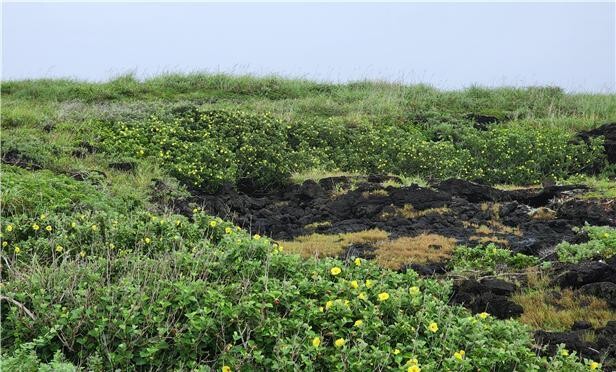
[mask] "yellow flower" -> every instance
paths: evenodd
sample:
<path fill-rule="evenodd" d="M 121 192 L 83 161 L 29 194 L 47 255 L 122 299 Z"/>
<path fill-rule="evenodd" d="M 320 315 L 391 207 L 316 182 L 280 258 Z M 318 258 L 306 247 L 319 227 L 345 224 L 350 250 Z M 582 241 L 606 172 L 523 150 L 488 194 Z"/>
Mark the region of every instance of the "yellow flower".
<path fill-rule="evenodd" d="M 60 245 L 56 245 L 55 251 L 57 252 L 61 252 L 63 251 L 63 247 Z"/>
<path fill-rule="evenodd" d="M 360 258 L 357 258 L 354 260 L 354 264 L 357 266 L 361 266 L 361 262 L 362 263 Z"/>
<path fill-rule="evenodd" d="M 334 267 L 330 270 L 331 274 L 331 275 L 335 276 L 340 274 L 342 270 L 338 267 Z"/>
<path fill-rule="evenodd" d="M 345 345 L 346 342 L 344 338 L 340 338 L 336 340 L 335 341 L 335 346 L 339 348 Z"/>
<path fill-rule="evenodd" d="M 9 232 L 13 231 L 13 225 L 9 224 L 6 229 L 7 232 Z"/>
<path fill-rule="evenodd" d="M 281 252 L 284 250 L 284 247 L 280 245 L 278 248 L 278 251 Z"/>
<path fill-rule="evenodd" d="M 145 237 L 147 238 L 144 238 L 144 242 L 147 244 L 150 244 L 151 243 L 151 239 L 149 237 Z"/>
<path fill-rule="evenodd" d="M 608 233 L 604 233 L 603 236 L 604 238 L 608 238 L 609 236 L 609 234 Z"/>
<path fill-rule="evenodd" d="M 389 299 L 390 295 L 386 292 L 383 292 L 378 294 L 378 300 L 381 301 L 385 301 Z"/>
<path fill-rule="evenodd" d="M 40 229 L 39 225 L 37 225 L 36 223 L 32 225 L 33 230 L 38 231 Z"/>
<path fill-rule="evenodd" d="M 361 292 L 360 294 L 359 292 L 358 298 L 361 300 L 366 300 L 367 297 L 365 292 Z"/>
<path fill-rule="evenodd" d="M 354 324 L 355 327 L 361 327 L 363 324 L 363 320 L 359 319 L 361 320 L 356 320 Z"/>
<path fill-rule="evenodd" d="M 109 248 L 113 250 L 114 248 L 115 250 L 115 245 L 113 243 L 109 243 Z"/>
<path fill-rule="evenodd" d="M 15 254 L 19 254 L 21 250 L 18 246 L 15 246 L 14 249 Z"/>
<path fill-rule="evenodd" d="M 322 312 L 324 312 L 324 308 L 322 305 L 320 308 L 319 306 L 319 311 Z"/>
<path fill-rule="evenodd" d="M 197 208 L 193 209 L 193 213 L 195 213 L 195 214 L 199 212 L 199 210 L 200 209 Z"/>
<path fill-rule="evenodd" d="M 222 368 L 222 372 L 230 372 L 232 371 L 230 367 L 226 365 L 225 364 Z"/>
<path fill-rule="evenodd" d="M 314 337 L 312 341 L 312 343 L 313 347 L 318 348 L 320 346 L 321 342 L 320 338 L 318 337 Z"/>
<path fill-rule="evenodd" d="M 175 222 L 176 226 L 179 226 L 181 222 L 180 220 L 176 220 Z"/>
<path fill-rule="evenodd" d="M 590 370 L 597 370 L 600 366 L 600 364 L 596 362 L 592 361 L 594 362 L 591 362 L 589 366 Z"/>
<path fill-rule="evenodd" d="M 46 231 L 51 232 L 53 230 L 52 226 L 48 225 L 45 227 L 45 229 Z"/>
<path fill-rule="evenodd" d="M 463 360 L 465 355 L 465 351 L 464 350 L 460 350 L 460 351 L 454 353 L 454 358 L 458 360 Z"/>
<path fill-rule="evenodd" d="M 40 217 L 41 220 L 45 220 L 46 218 L 46 214 L 41 214 Z"/>
<path fill-rule="evenodd" d="M 92 230 L 95 231 L 99 228 L 98 227 L 96 224 L 93 224 L 91 227 Z"/>
<path fill-rule="evenodd" d="M 396 348 L 393 352 L 394 355 L 396 355 L 400 354 L 401 351 L 400 350 Z"/>
<path fill-rule="evenodd" d="M 357 289 L 359 286 L 358 281 L 356 280 L 352 280 L 350 284 L 352 288 Z"/>
<path fill-rule="evenodd" d="M 479 317 L 482 319 L 486 319 L 489 315 L 489 313 L 485 312 L 483 312 L 479 314 Z"/>
<path fill-rule="evenodd" d="M 562 349 L 560 352 L 561 355 L 564 356 L 568 356 L 569 354 L 568 350 L 566 349 Z"/>
<path fill-rule="evenodd" d="M 3 241 L 2 243 L 2 247 L 6 247 L 8 244 L 8 242 L 7 241 Z"/>
<path fill-rule="evenodd" d="M 407 372 L 421 372 L 421 368 L 419 366 L 415 365 L 412 365 L 408 367 Z"/>
<path fill-rule="evenodd" d="M 256 240 L 258 240 L 262 237 L 258 234 L 256 234 L 252 237 Z"/>
<path fill-rule="evenodd" d="M 82 258 L 86 256 L 86 252 L 84 251 L 80 251 L 80 255 Z"/>
<path fill-rule="evenodd" d="M 231 234 L 232 232 L 232 228 L 228 227 L 225 228 L 225 233 L 227 234 Z"/>
<path fill-rule="evenodd" d="M 371 280 L 369 279 L 365 281 L 365 284 L 367 288 L 372 288 L 374 284 L 375 283 Z"/>
<path fill-rule="evenodd" d="M 328 309 L 333 306 L 334 302 L 331 300 L 330 300 L 326 302 L 325 307 L 327 309 Z"/>
<path fill-rule="evenodd" d="M 216 221 L 210 221 L 209 225 L 213 228 L 216 227 L 217 223 Z"/>
<path fill-rule="evenodd" d="M 74 228 L 76 227 L 76 222 L 71 222 L 71 227 Z"/>
<path fill-rule="evenodd" d="M 418 365 L 418 361 L 417 358 L 411 358 L 413 359 L 409 359 L 406 364 L 409 365 Z"/>
<path fill-rule="evenodd" d="M 412 296 L 416 296 L 420 294 L 420 290 L 419 287 L 415 286 L 413 286 L 409 288 L 409 294 Z"/>
<path fill-rule="evenodd" d="M 432 333 L 436 333 L 438 331 L 438 327 L 437 323 L 433 322 L 431 322 L 428 327 L 428 330 L 432 332 Z"/>

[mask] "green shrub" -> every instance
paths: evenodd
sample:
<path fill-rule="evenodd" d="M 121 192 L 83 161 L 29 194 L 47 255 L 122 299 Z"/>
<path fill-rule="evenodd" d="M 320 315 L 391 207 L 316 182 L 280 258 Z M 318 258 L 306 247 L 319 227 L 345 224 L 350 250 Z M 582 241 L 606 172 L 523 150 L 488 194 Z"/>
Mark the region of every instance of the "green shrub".
<path fill-rule="evenodd" d="M 59 351 L 55 353 L 53 359 L 48 363 L 41 362 L 36 353 L 30 348 L 23 350 L 19 350 L 11 356 L 0 356 L 0 370 L 7 371 L 34 372 L 77 372 L 79 369 L 70 363 L 66 362 L 63 354 Z"/>
<path fill-rule="evenodd" d="M 233 111 L 209 111 L 203 112 L 189 109 L 170 120 L 164 120 L 153 117 L 146 121 L 114 122 L 98 125 L 102 133 L 102 147 L 107 153 L 121 154 L 139 157 L 149 157 L 163 164 L 171 174 L 191 187 L 215 192 L 223 183 L 247 183 L 259 188 L 265 188 L 283 183 L 290 174 L 293 164 L 288 160 L 289 153 L 286 147 L 286 129 L 282 122 L 268 115 L 256 115 Z"/>
<path fill-rule="evenodd" d="M 414 359 L 423 371 L 492 369 L 501 370 L 545 370 L 561 362 L 578 369 L 583 367 L 574 359 L 547 359 L 536 357 L 528 330 L 518 323 L 474 316 L 462 307 L 448 305 L 451 285 L 431 279 L 420 279 L 414 272 L 400 273 L 381 269 L 364 259 L 349 266 L 338 260 L 304 260 L 298 256 L 281 253 L 282 248 L 265 238 L 239 231 L 228 224 L 197 211 L 191 221 L 175 216 L 93 214 L 89 215 L 50 215 L 40 222 L 41 229 L 33 232 L 30 224 L 36 217 L 16 216 L 4 222 L 3 231 L 10 244 L 2 249 L 7 268 L 3 275 L 3 296 L 11 301 L 1 301 L 3 320 L 3 363 L 31 365 L 50 362 L 60 352 L 74 365 L 126 370 L 149 369 L 172 370 L 229 366 L 234 370 L 341 370 L 408 369 Z M 20 354 L 20 345 L 35 345 L 21 363 L 7 356 Z M 461 349 L 466 353 L 460 360 L 454 356 Z M 18 254 L 14 250 L 16 243 L 24 247 Z M 53 248 L 62 243 L 61 252 Z"/>
<path fill-rule="evenodd" d="M 309 169 L 338 170 L 361 173 L 388 173 L 419 176 L 434 180 L 456 177 L 483 181 L 490 183 L 540 183 L 545 177 L 561 178 L 590 169 L 603 161 L 601 141 L 594 141 L 591 146 L 570 143 L 570 134 L 556 128 L 536 128 L 522 124 L 497 126 L 487 131 L 482 131 L 466 126 L 441 131 L 439 141 L 433 141 L 419 126 L 387 120 L 378 122 L 364 119 L 352 123 L 340 118 L 284 123 L 267 114 L 254 115 L 236 111 L 202 111 L 188 107 L 184 109 L 175 109 L 173 114 L 147 120 L 99 123 L 102 133 L 102 146 L 108 153 L 157 158 L 174 176 L 186 184 L 207 191 L 215 191 L 225 182 L 263 189 L 280 185 L 288 181 L 291 170 L 296 172 Z"/>
<path fill-rule="evenodd" d="M 473 177 L 490 183 L 537 184 L 547 177 L 560 178 L 589 169 L 597 162 L 601 163 L 604 158 L 602 151 L 602 141 L 594 141 L 591 146 L 570 143 L 571 138 L 568 133 L 556 128 L 533 128 L 522 124 L 516 125 L 499 126 L 487 131 L 483 132 L 472 129 L 461 131 L 456 147 L 467 150 L 473 160 L 472 166 L 474 170 Z"/>
<path fill-rule="evenodd" d="M 499 248 L 493 244 L 489 244 L 485 246 L 467 247 L 463 245 L 455 248 L 452 259 L 449 264 L 453 270 L 460 272 L 469 271 L 478 271 L 484 273 L 494 273 L 511 269 L 523 269 L 538 264 L 538 260 L 535 256 L 530 256 L 519 253 L 513 254 L 510 250 Z"/>
<path fill-rule="evenodd" d="M 570 263 L 576 263 L 587 259 L 596 258 L 608 258 L 616 254 L 616 229 L 608 226 L 590 226 L 588 225 L 582 228 L 588 235 L 589 241 L 578 244 L 573 244 L 566 242 L 560 243 L 556 248 L 558 256 L 560 261 Z"/>

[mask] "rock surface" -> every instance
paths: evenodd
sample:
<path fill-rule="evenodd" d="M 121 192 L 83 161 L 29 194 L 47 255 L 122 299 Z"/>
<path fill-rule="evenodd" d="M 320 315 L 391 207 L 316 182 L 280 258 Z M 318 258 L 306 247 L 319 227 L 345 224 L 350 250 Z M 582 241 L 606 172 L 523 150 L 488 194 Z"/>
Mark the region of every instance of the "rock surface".
<path fill-rule="evenodd" d="M 483 312 L 487 312 L 499 319 L 505 319 L 518 316 L 523 313 L 523 308 L 519 305 L 513 302 L 510 298 L 516 288 L 514 284 L 502 280 L 494 279 L 490 279 L 479 281 L 469 279 L 465 280 L 458 284 L 454 285 L 454 295 L 452 296 L 451 303 L 456 304 L 460 304 L 468 308 L 474 314 Z"/>

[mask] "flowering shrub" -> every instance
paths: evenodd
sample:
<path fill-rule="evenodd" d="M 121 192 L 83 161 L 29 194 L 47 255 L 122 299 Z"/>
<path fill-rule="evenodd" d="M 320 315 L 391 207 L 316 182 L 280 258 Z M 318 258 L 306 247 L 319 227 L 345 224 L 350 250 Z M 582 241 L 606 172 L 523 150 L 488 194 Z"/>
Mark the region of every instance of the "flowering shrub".
<path fill-rule="evenodd" d="M 103 149 L 109 153 L 129 155 L 137 158 L 146 157 L 155 159 L 168 169 L 172 175 L 193 188 L 214 191 L 224 183 L 246 183 L 259 187 L 266 187 L 282 183 L 294 165 L 289 159 L 289 154 L 286 148 L 285 128 L 281 122 L 268 115 L 256 115 L 233 111 L 211 111 L 201 112 L 190 110 L 170 119 L 161 119 L 153 116 L 148 120 L 125 122 L 113 122 L 98 126 L 101 131 Z"/>
<path fill-rule="evenodd" d="M 570 143 L 570 134 L 559 129 L 535 127 L 521 124 L 498 126 L 486 132 L 463 126 L 456 128 L 455 136 L 445 136 L 437 141 L 432 140 L 419 126 L 394 122 L 374 123 L 363 121 L 351 124 L 336 118 L 319 121 L 299 121 L 286 124 L 268 114 L 255 115 L 237 111 L 199 111 L 195 109 L 175 113 L 169 117 L 127 122 L 112 122 L 95 124 L 101 132 L 102 148 L 109 153 L 157 159 L 176 177 L 191 187 L 214 191 L 226 182 L 259 188 L 265 188 L 286 182 L 291 171 L 300 171 L 313 168 L 342 170 L 365 173 L 390 173 L 422 176 L 429 179 L 464 178 L 494 183 L 539 183 L 546 177 L 560 178 L 588 170 L 603 160 L 601 143 L 597 140 L 590 145 Z"/>
<path fill-rule="evenodd" d="M 229 370 L 348 369 L 357 370 L 394 369 L 433 371 L 442 370 L 522 370 L 547 369 L 559 363 L 575 369 L 583 368 L 574 356 L 545 359 L 535 355 L 528 330 L 515 321 L 500 321 L 486 315 L 472 316 L 465 308 L 448 305 L 451 283 L 419 278 L 415 272 L 399 273 L 379 268 L 361 258 L 348 263 L 333 259 L 317 260 L 281 253 L 282 247 L 262 236 L 249 234 L 226 222 L 196 210 L 192 218 L 153 215 L 143 211 L 128 215 L 100 212 L 82 214 L 15 215 L 3 221 L 3 261 L 8 263 L 3 274 L 3 296 L 16 302 L 3 302 L 3 342 L 6 363 L 16 363 L 20 355 L 43 362 L 58 360 L 57 352 L 76 365 L 109 369 L 190 369 L 206 366 Z"/>
<path fill-rule="evenodd" d="M 570 263 L 575 263 L 595 257 L 600 258 L 608 258 L 616 254 L 616 229 L 608 226 L 591 226 L 587 225 L 581 229 L 588 235 L 589 241 L 578 244 L 573 244 L 566 242 L 560 243 L 556 248 L 558 257 L 560 261 Z"/>

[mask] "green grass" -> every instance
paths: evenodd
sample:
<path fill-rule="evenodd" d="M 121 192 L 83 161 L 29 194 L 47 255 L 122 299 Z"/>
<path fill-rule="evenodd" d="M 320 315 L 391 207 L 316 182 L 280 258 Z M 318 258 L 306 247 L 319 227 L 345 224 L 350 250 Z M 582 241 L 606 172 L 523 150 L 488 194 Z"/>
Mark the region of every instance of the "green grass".
<path fill-rule="evenodd" d="M 249 76 L 233 76 L 221 74 L 168 74 L 140 81 L 129 74 L 104 83 L 92 83 L 69 80 L 34 80 L 2 82 L 2 97 L 5 105 L 15 100 L 49 104 L 70 102 L 74 101 L 92 103 L 144 101 L 197 101 L 210 108 L 226 108 L 239 105 L 243 109 L 259 112 L 273 112 L 281 117 L 290 119 L 340 117 L 351 122 L 361 118 L 370 117 L 379 120 L 409 121 L 413 120 L 436 124 L 447 119 L 460 120 L 468 113 L 478 113 L 513 119 L 529 119 L 540 125 L 564 125 L 577 129 L 595 126 L 603 121 L 616 119 L 616 106 L 612 95 L 565 94 L 559 88 L 507 88 L 489 89 L 474 87 L 459 91 L 441 91 L 425 85 L 404 85 L 393 83 L 364 81 L 344 84 L 317 83 L 305 80 L 286 79 L 274 76 L 260 78 Z"/>
<path fill-rule="evenodd" d="M 564 181 L 565 184 L 582 184 L 586 185 L 591 189 L 585 193 L 580 197 L 594 199 L 594 198 L 607 199 L 616 199 L 616 179 L 612 178 L 602 177 L 576 176 L 578 177 L 572 177 Z"/>

